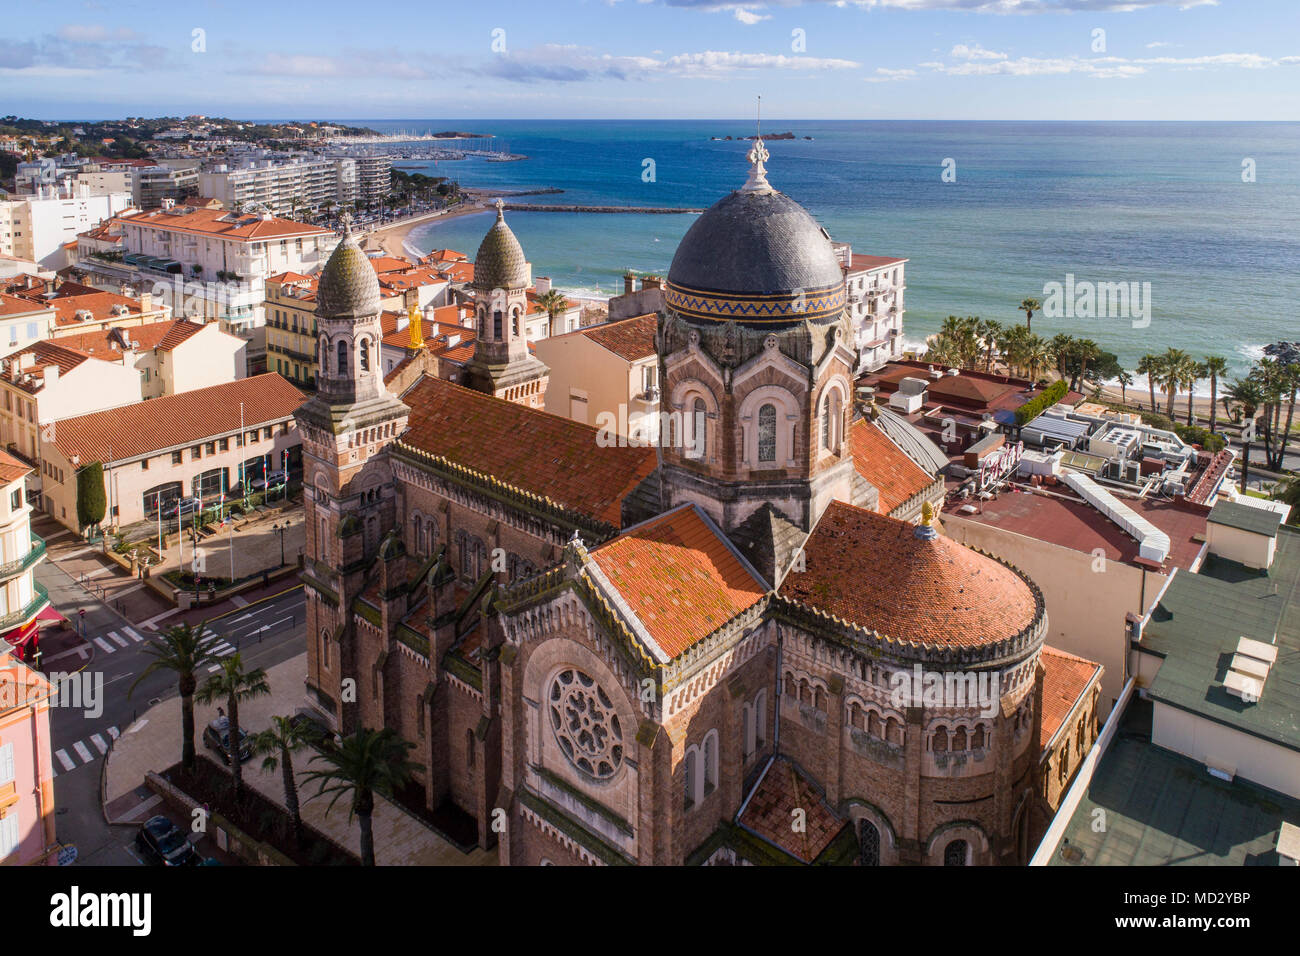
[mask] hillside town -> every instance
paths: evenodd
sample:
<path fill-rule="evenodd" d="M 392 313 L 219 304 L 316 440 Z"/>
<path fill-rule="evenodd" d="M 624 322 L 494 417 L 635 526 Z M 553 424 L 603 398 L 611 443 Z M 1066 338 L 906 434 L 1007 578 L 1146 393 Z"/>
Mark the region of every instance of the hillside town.
<path fill-rule="evenodd" d="M 191 117 L 75 125 L 0 119 L 0 392 L 0 862 L 21 864 L 428 865 L 1162 866 L 1195 849 L 1205 864 L 1300 863 L 1300 538 L 1293 418 L 1300 350 L 1280 342 L 1235 381 L 1220 357 L 1157 349 L 1132 371 L 1090 338 L 1033 334 L 1037 298 L 1009 304 L 998 320 L 952 317 L 923 347 L 904 343 L 909 249 L 861 249 L 834 238 L 780 188 L 781 169 L 756 135 L 715 202 L 694 220 L 663 274 L 627 271 L 621 292 L 599 302 L 537 276 L 501 199 L 446 180 L 413 184 L 372 130 L 319 123 L 270 126 Z M 477 247 L 412 255 L 393 235 L 460 206 L 496 213 Z M 322 780 L 367 793 L 353 808 L 309 798 Z M 200 840 L 175 836 L 198 807 L 214 821 Z"/>

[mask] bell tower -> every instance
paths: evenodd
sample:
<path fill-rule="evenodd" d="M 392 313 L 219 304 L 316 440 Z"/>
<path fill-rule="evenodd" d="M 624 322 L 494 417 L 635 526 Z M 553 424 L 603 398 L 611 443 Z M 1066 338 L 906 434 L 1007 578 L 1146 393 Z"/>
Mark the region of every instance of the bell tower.
<path fill-rule="evenodd" d="M 482 241 L 475 258 L 474 282 L 477 336 L 474 355 L 466 365 L 467 384 L 473 389 L 535 408 L 543 408 L 549 369 L 529 351 L 527 338 L 528 290 L 531 285 L 531 271 L 520 244 L 504 219 L 504 203 L 498 199 L 495 222 Z"/>
<path fill-rule="evenodd" d="M 396 488 L 386 457 L 376 455 L 405 430 L 409 409 L 387 391 L 378 358 L 381 335 L 379 287 L 376 273 L 345 219 L 344 234 L 321 272 L 317 289 L 318 390 L 295 414 L 303 439 L 305 540 L 303 578 L 307 598 L 308 702 L 331 718 L 337 728 L 349 730 L 356 707 L 345 692 L 344 679 L 357 676 L 355 634 L 348 609 L 362 588 L 383 536 L 396 523 Z"/>

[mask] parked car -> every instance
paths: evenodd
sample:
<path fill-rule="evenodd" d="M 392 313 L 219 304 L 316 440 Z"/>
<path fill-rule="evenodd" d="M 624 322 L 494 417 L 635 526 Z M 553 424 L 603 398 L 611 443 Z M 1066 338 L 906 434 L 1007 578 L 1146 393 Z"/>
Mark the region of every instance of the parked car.
<path fill-rule="evenodd" d="M 175 518 L 179 515 L 189 515 L 203 507 L 199 498 L 176 498 L 165 503 L 162 510 L 162 517 L 167 518 Z"/>
<path fill-rule="evenodd" d="M 141 825 L 137 833 L 136 840 L 137 845 L 147 857 L 158 864 L 169 866 L 201 865 L 204 861 L 202 857 L 188 840 L 186 833 L 165 816 L 158 815 L 151 818 Z"/>
<path fill-rule="evenodd" d="M 270 489 L 277 489 L 286 483 L 287 479 L 287 475 L 285 471 L 281 470 L 276 470 L 269 473 L 262 477 L 253 480 L 250 484 L 254 491 L 262 491 Z"/>
<path fill-rule="evenodd" d="M 227 765 L 230 763 L 229 724 L 228 717 L 222 716 L 208 724 L 203 733 L 202 738 L 205 745 L 217 751 Z M 252 739 L 244 729 L 240 728 L 239 735 L 239 758 L 241 763 L 251 758 L 253 754 Z"/>

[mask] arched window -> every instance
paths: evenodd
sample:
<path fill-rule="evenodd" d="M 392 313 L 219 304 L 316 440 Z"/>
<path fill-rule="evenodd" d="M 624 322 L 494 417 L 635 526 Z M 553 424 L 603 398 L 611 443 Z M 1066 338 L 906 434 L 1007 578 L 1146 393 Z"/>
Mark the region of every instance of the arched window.
<path fill-rule="evenodd" d="M 758 418 L 758 461 L 763 462 L 776 462 L 776 407 L 771 404 L 765 404 L 759 409 Z"/>
<path fill-rule="evenodd" d="M 766 741 L 766 706 L 767 702 L 766 691 L 764 688 L 756 695 L 753 710 L 755 726 L 755 738 L 758 746 L 762 747 Z"/>
<path fill-rule="evenodd" d="M 369 344 L 368 339 L 362 337 L 360 344 L 359 367 L 361 371 L 369 371 L 370 366 L 369 357 Z"/>
<path fill-rule="evenodd" d="M 946 847 L 944 853 L 944 866 L 967 866 L 968 846 L 967 841 L 958 839 L 949 842 Z"/>
<path fill-rule="evenodd" d="M 718 734 L 716 730 L 711 730 L 704 738 L 702 751 L 703 757 L 703 789 L 704 795 L 711 793 L 716 789 L 718 782 Z"/>
<path fill-rule="evenodd" d="M 822 426 L 822 444 L 824 449 L 831 452 L 838 453 L 841 439 L 842 419 L 842 404 L 838 390 L 830 390 L 823 401 Z"/>
<path fill-rule="evenodd" d="M 697 459 L 706 459 L 708 454 L 707 441 L 707 407 L 703 398 L 697 397 L 694 401 L 692 409 L 690 435 L 690 446 L 688 450 L 688 456 Z"/>
<path fill-rule="evenodd" d="M 329 658 L 329 635 L 328 630 L 322 630 L 320 638 L 321 642 L 321 660 L 322 666 L 328 669 L 330 665 Z"/>
<path fill-rule="evenodd" d="M 972 735 L 972 749 L 978 750 L 985 748 L 985 731 L 982 725 L 977 727 Z"/>
<path fill-rule="evenodd" d="M 965 728 L 958 728 L 953 735 L 953 740 L 952 749 L 955 751 L 965 751 L 967 748 L 967 736 Z"/>
<path fill-rule="evenodd" d="M 502 337 L 503 314 L 501 310 L 494 310 L 493 315 L 493 338 L 499 341 Z"/>
<path fill-rule="evenodd" d="M 948 748 L 948 735 L 946 729 L 940 728 L 933 734 L 932 751 L 937 753 L 942 752 L 947 752 Z"/>
<path fill-rule="evenodd" d="M 520 337 L 520 312 L 517 308 L 512 310 L 512 323 L 511 323 L 513 337 Z"/>
<path fill-rule="evenodd" d="M 686 810 L 692 808 L 695 804 L 695 785 L 697 773 L 696 762 L 696 751 L 694 747 L 687 749 L 684 762 L 684 793 Z"/>
<path fill-rule="evenodd" d="M 348 375 L 348 354 L 347 343 L 343 340 L 339 340 L 337 346 L 337 372 L 341 375 Z"/>
<path fill-rule="evenodd" d="M 861 866 L 875 867 L 880 865 L 880 833 L 876 826 L 868 820 L 864 818 L 859 821 L 860 862 Z"/>
<path fill-rule="evenodd" d="M 413 517 L 413 531 L 414 551 L 418 554 L 423 554 L 423 528 L 421 518 L 417 515 Z"/>
<path fill-rule="evenodd" d="M 475 764 L 475 737 L 473 729 L 466 729 L 466 764 L 468 769 L 473 769 Z"/>

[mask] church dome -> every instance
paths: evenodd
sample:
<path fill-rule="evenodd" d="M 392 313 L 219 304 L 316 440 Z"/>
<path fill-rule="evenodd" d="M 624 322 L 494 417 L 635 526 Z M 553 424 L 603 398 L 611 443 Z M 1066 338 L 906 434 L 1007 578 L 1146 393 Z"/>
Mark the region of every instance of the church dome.
<path fill-rule="evenodd" d="M 749 155 L 754 168 L 748 183 L 711 206 L 690 228 L 679 245 L 669 271 L 665 296 L 668 306 L 681 315 L 718 321 L 734 320 L 748 324 L 773 325 L 841 315 L 846 299 L 843 271 L 826 232 L 801 205 L 767 185 L 762 162 L 768 155 L 759 140 Z"/>
<path fill-rule="evenodd" d="M 317 290 L 317 316 L 326 317 L 369 316 L 380 312 L 380 294 L 377 274 L 365 253 L 360 247 L 349 226 L 345 226 L 345 235 L 335 248 L 320 275 Z"/>
<path fill-rule="evenodd" d="M 525 289 L 530 283 L 529 271 L 523 249 L 515 235 L 505 222 L 502 203 L 498 200 L 496 221 L 483 239 L 475 256 L 474 269 L 474 287 L 481 289 Z"/>

